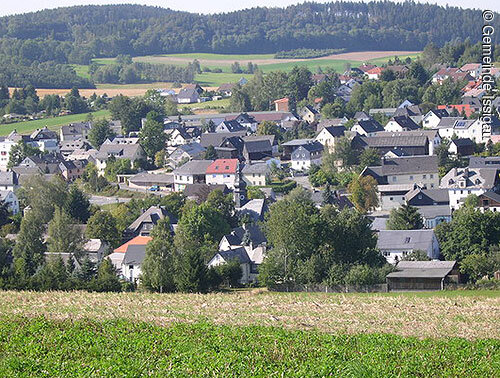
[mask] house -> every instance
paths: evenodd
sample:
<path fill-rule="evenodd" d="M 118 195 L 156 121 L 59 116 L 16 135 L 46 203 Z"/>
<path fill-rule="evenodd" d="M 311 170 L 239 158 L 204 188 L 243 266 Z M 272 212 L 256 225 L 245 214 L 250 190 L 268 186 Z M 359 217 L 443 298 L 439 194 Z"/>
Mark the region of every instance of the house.
<path fill-rule="evenodd" d="M 2 202 L 6 204 L 9 211 L 14 215 L 18 214 L 20 210 L 19 203 L 19 201 L 14 191 L 10 190 L 0 190 L 0 202 Z"/>
<path fill-rule="evenodd" d="M 273 102 L 275 106 L 275 111 L 278 112 L 286 112 L 290 111 L 289 100 L 289 98 L 283 98 L 276 100 Z"/>
<path fill-rule="evenodd" d="M 389 263 L 394 265 L 413 252 L 418 251 L 424 251 L 427 255 L 429 259 L 438 259 L 440 256 L 439 244 L 437 239 L 433 230 L 381 230 L 378 234 L 377 247 Z"/>
<path fill-rule="evenodd" d="M 323 128 L 332 126 L 334 127 L 339 126 L 343 126 L 348 121 L 347 117 L 344 116 L 343 118 L 325 119 L 321 119 L 318 123 L 316 128 L 316 132 L 319 133 Z"/>
<path fill-rule="evenodd" d="M 177 167 L 181 162 L 183 162 L 195 159 L 200 159 L 206 150 L 201 144 L 197 142 L 186 144 L 178 146 L 168 157 L 165 164 L 173 168 Z"/>
<path fill-rule="evenodd" d="M 61 154 L 46 154 L 38 156 L 35 155 L 26 157 L 18 166 L 33 168 L 38 168 L 41 173 L 46 174 L 61 174 L 61 163 L 65 161 Z"/>
<path fill-rule="evenodd" d="M 171 146 L 176 147 L 182 145 L 188 144 L 196 141 L 197 135 L 194 135 L 188 132 L 187 128 L 181 126 L 179 127 L 165 130 L 165 134 L 169 137 L 166 142 L 167 146 Z"/>
<path fill-rule="evenodd" d="M 8 137 L 0 137 L 0 171 L 3 172 L 7 171 L 9 169 L 7 168 L 9 161 L 11 148 L 19 142 L 19 140 L 23 140 L 25 139 L 14 130 L 14 131 L 10 133 Z"/>
<path fill-rule="evenodd" d="M 410 104 L 401 105 L 397 108 L 393 115 L 395 117 L 396 117 L 402 116 L 410 118 L 414 123 L 418 124 L 422 121 L 423 115 L 419 106 L 408 103 Z M 405 100 L 408 102 L 410 101 Z"/>
<path fill-rule="evenodd" d="M 209 165 L 206 170 L 206 183 L 210 185 L 216 184 L 220 185 L 224 184 L 230 189 L 234 189 L 236 181 L 238 181 L 239 163 L 238 159 L 217 159 Z"/>
<path fill-rule="evenodd" d="M 387 117 L 393 117 L 398 108 L 371 108 L 369 111 L 369 115 L 372 117 L 378 114 L 379 114 L 383 115 Z"/>
<path fill-rule="evenodd" d="M 145 211 L 124 230 L 124 239 L 132 239 L 138 236 L 149 236 L 154 226 L 162 219 L 168 218 L 172 234 L 177 223 L 177 218 L 163 207 L 161 206 L 152 206 Z"/>
<path fill-rule="evenodd" d="M 235 158 L 239 159 L 243 158 L 244 142 L 241 136 L 229 136 L 224 139 L 220 146 L 215 148 L 218 158 L 225 159 L 231 159 Z M 234 133 L 228 133 L 231 134 L 236 134 Z"/>
<path fill-rule="evenodd" d="M 413 206 L 417 207 L 426 206 L 449 205 L 449 192 L 445 189 L 426 189 L 422 188 L 417 185 L 414 185 L 414 189 L 408 192 L 405 196 L 405 200 L 407 204 Z"/>
<path fill-rule="evenodd" d="M 222 147 L 226 139 L 236 137 L 244 137 L 246 134 L 246 130 L 244 131 L 236 132 L 228 133 L 230 132 L 224 133 L 203 133 L 200 138 L 200 143 L 203 148 L 206 148 L 210 146 L 217 147 Z M 243 141 L 241 146 L 243 148 Z"/>
<path fill-rule="evenodd" d="M 144 260 L 146 251 L 146 245 L 129 245 L 123 257 L 121 268 L 121 274 L 124 279 L 128 281 L 133 283 L 137 283 L 140 279 L 141 273 L 141 265 Z"/>
<path fill-rule="evenodd" d="M 328 126 L 321 129 L 321 130 L 316 137 L 315 140 L 323 145 L 323 147 L 332 153 L 335 151 L 335 144 L 337 140 L 345 134 L 346 130 L 345 126 Z"/>
<path fill-rule="evenodd" d="M 291 168 L 298 171 L 303 170 L 307 170 L 313 165 L 320 165 L 323 151 L 323 145 L 315 140 L 311 142 L 300 146 L 294 150 L 291 156 Z"/>
<path fill-rule="evenodd" d="M 177 103 L 180 104 L 185 104 L 196 103 L 201 102 L 200 94 L 196 89 L 195 87 L 186 87 L 181 89 L 177 95 Z"/>
<path fill-rule="evenodd" d="M 242 206 L 238 209 L 238 213 L 240 216 L 247 215 L 249 216 L 251 220 L 255 223 L 260 221 L 264 221 L 264 214 L 268 211 L 268 207 L 265 199 L 252 199 L 247 202 Z"/>
<path fill-rule="evenodd" d="M 85 243 L 82 249 L 85 255 L 89 257 L 93 262 L 98 262 L 102 261 L 103 257 L 107 255 L 109 251 L 110 247 L 106 242 L 100 239 L 88 239 Z"/>
<path fill-rule="evenodd" d="M 82 176 L 85 168 L 88 163 L 86 160 L 62 160 L 59 164 L 59 169 L 62 176 L 65 180 L 71 182 L 78 178 Z"/>
<path fill-rule="evenodd" d="M 219 86 L 217 90 L 217 93 L 221 95 L 221 96 L 228 97 L 232 96 L 232 94 L 237 85 L 238 84 L 232 83 L 224 83 Z"/>
<path fill-rule="evenodd" d="M 365 72 L 366 76 L 371 80 L 379 80 L 382 73 L 383 69 L 382 67 L 375 67 Z"/>
<path fill-rule="evenodd" d="M 441 179 L 440 188 L 447 189 L 449 193 L 450 202 L 450 206 L 453 211 L 460 207 L 463 200 L 470 194 L 480 195 L 487 191 L 492 191 L 497 192 L 500 190 L 499 181 L 499 170 L 496 168 L 473 168 L 468 167 L 464 168 L 453 168 Z"/>
<path fill-rule="evenodd" d="M 273 157 L 273 148 L 271 144 L 270 138 L 262 138 L 260 139 L 250 139 L 244 140 L 243 151 L 243 156 L 246 162 L 249 162 Z"/>
<path fill-rule="evenodd" d="M 270 156 L 274 156 L 278 154 L 278 144 L 277 139 L 275 135 L 252 135 L 248 136 L 243 136 L 242 138 L 244 143 L 250 142 L 257 141 L 267 140 L 271 146 L 271 155 L 267 154 L 266 152 L 266 157 Z"/>
<path fill-rule="evenodd" d="M 437 128 L 439 123 L 440 122 L 442 118 L 449 117 L 449 112 L 445 109 L 433 109 L 429 111 L 423 116 L 422 120 L 422 124 L 423 128 L 432 129 Z"/>
<path fill-rule="evenodd" d="M 435 149 L 442 143 L 442 139 L 438 131 L 433 129 L 420 129 L 412 131 L 392 132 L 379 132 L 373 135 L 376 137 L 388 137 L 392 138 L 407 137 L 413 138 L 422 137 L 427 137 L 428 155 L 434 155 Z M 404 150 L 399 147 L 403 146 L 393 146 L 395 147 L 390 151 L 398 155 L 397 151 L 401 151 L 402 155 L 406 156 L 410 155 L 409 150 Z"/>
<path fill-rule="evenodd" d="M 240 124 L 240 125 L 249 130 L 253 132 L 256 132 L 258 123 L 254 116 L 250 115 L 247 113 L 240 113 L 234 120 Z"/>
<path fill-rule="evenodd" d="M 311 143 L 315 140 L 313 139 L 295 139 L 281 144 L 282 150 L 282 156 L 284 160 L 287 160 L 291 159 L 292 154 L 298 147 L 306 145 Z"/>
<path fill-rule="evenodd" d="M 354 115 L 353 119 L 354 119 L 357 121 L 369 121 L 374 119 L 364 111 L 357 111 Z"/>
<path fill-rule="evenodd" d="M 235 120 L 228 120 L 230 121 L 225 120 L 218 125 L 215 130 L 216 133 L 224 133 L 245 132 L 248 130 L 237 121 Z"/>
<path fill-rule="evenodd" d="M 482 156 L 470 156 L 469 159 L 469 168 L 500 168 L 500 157 L 498 156 L 480 157 Z"/>
<path fill-rule="evenodd" d="M 81 123 L 71 123 L 67 125 L 61 126 L 60 131 L 59 138 L 61 142 L 72 141 L 79 140 L 88 141 L 88 136 L 90 131 L 92 127 L 92 122 L 83 122 Z"/>
<path fill-rule="evenodd" d="M 460 275 L 457 263 L 456 261 L 399 261 L 396 266 L 396 271 L 389 273 L 386 277 L 388 291 L 431 290 L 444 290 L 448 284 L 458 284 L 460 280 Z"/>
<path fill-rule="evenodd" d="M 380 166 L 371 166 L 364 169 L 361 174 L 363 176 L 369 175 L 375 178 L 379 185 L 394 184 L 419 184 L 423 188 L 439 188 L 438 160 L 436 156 L 413 156 L 411 157 L 387 158 L 382 158 Z"/>
<path fill-rule="evenodd" d="M 130 160 L 132 167 L 135 161 L 143 160 L 147 157 L 141 145 L 137 144 L 126 144 L 116 143 L 118 144 L 110 143 L 108 144 L 104 143 L 99 150 L 95 157 L 96 161 L 96 167 L 98 168 L 100 176 L 104 174 L 108 159 L 112 158 L 117 159 L 126 159 Z"/>
<path fill-rule="evenodd" d="M 154 187 L 161 191 L 174 191 L 174 175 L 170 173 L 156 173 L 140 172 L 133 176 L 128 178 L 128 186 L 131 188 L 138 189 L 147 190 Z"/>
<path fill-rule="evenodd" d="M 447 67 L 441 69 L 432 76 L 432 83 L 442 84 L 446 79 L 450 79 L 458 81 L 465 80 L 469 81 L 474 79 L 468 72 L 462 72 L 459 68 L 451 67 Z"/>
<path fill-rule="evenodd" d="M 452 214 L 451 209 L 449 205 L 436 205 L 434 206 L 417 206 L 417 210 L 421 215 L 423 219 L 424 224 L 424 228 L 429 229 L 434 229 L 438 225 L 442 223 L 447 223 L 451 222 L 452 218 Z"/>
<path fill-rule="evenodd" d="M 349 199 L 347 194 L 342 194 L 337 189 L 332 192 L 332 197 L 329 199 L 328 204 L 335 206 L 340 210 L 347 208 L 353 208 L 354 206 Z M 317 208 L 322 208 L 325 204 L 325 190 L 316 190 L 311 194 L 311 198 Z"/>
<path fill-rule="evenodd" d="M 196 201 L 196 202 L 200 203 L 205 201 L 210 193 L 215 190 L 220 190 L 225 195 L 231 194 L 231 192 L 226 185 L 209 185 L 202 183 L 197 183 L 193 184 L 188 184 L 186 185 L 183 193 L 187 199 Z"/>
<path fill-rule="evenodd" d="M 60 147 L 59 150 L 61 154 L 64 158 L 66 158 L 70 155 L 76 151 L 87 151 L 93 148 L 91 146 L 88 142 L 81 139 L 76 140 L 66 141 L 60 143 Z"/>
<path fill-rule="evenodd" d="M 471 139 L 467 138 L 460 138 L 456 139 L 452 139 L 449 146 L 448 150 L 450 154 L 462 156 L 469 156 L 473 154 L 474 154 L 475 144 Z"/>
<path fill-rule="evenodd" d="M 419 127 L 410 117 L 404 116 L 393 116 L 388 122 L 385 127 L 384 126 L 385 131 L 392 132 L 413 131 L 419 129 Z"/>
<path fill-rule="evenodd" d="M 500 194 L 497 193 L 493 191 L 486 191 L 478 196 L 479 207 L 483 212 L 487 210 L 490 210 L 496 212 L 500 211 Z"/>
<path fill-rule="evenodd" d="M 352 141 L 351 144 L 353 148 L 358 150 L 370 148 L 375 149 L 382 156 L 390 152 L 398 151 L 397 156 L 413 156 L 430 155 L 429 140 L 427 135 L 393 135 L 389 133 L 385 134 L 381 133 L 374 133 L 373 136 L 355 136 Z"/>
<path fill-rule="evenodd" d="M 460 71 L 469 73 L 472 77 L 478 79 L 481 74 L 482 64 L 480 63 L 467 63 L 460 68 Z"/>
<path fill-rule="evenodd" d="M 305 105 L 299 112 L 299 116 L 300 116 L 302 120 L 308 123 L 313 123 L 317 121 L 319 119 L 320 115 L 318 111 L 316 109 L 309 105 Z"/>
<path fill-rule="evenodd" d="M 257 274 L 256 270 L 252 269 L 252 262 L 245 248 L 243 247 L 238 247 L 236 248 L 217 252 L 210 260 L 207 265 L 210 269 L 211 268 L 222 265 L 230 262 L 236 258 L 240 264 L 242 275 L 238 282 L 241 284 L 247 284 L 254 281 Z M 251 271 L 255 270 L 255 272 Z"/>
<path fill-rule="evenodd" d="M 213 160 L 194 160 L 187 162 L 178 168 L 173 171 L 174 177 L 174 187 L 175 191 L 183 191 L 188 184 L 206 183 L 206 172 L 208 167 L 212 164 Z"/>
<path fill-rule="evenodd" d="M 30 137 L 30 145 L 39 149 L 44 152 L 55 153 L 59 153 L 59 147 L 57 133 L 48 129 L 49 128 L 43 127 L 45 128 L 35 130 Z"/>
<path fill-rule="evenodd" d="M 461 104 L 442 105 L 438 105 L 436 109 L 446 109 L 451 115 L 454 111 L 459 114 L 465 114 L 466 117 L 470 117 L 473 113 L 477 112 L 481 108 L 480 103 L 477 99 L 470 99 L 462 98 L 462 102 L 466 102 Z"/>
<path fill-rule="evenodd" d="M 358 133 L 359 135 L 368 136 L 372 136 L 377 132 L 385 131 L 384 130 L 384 128 L 376 121 L 372 119 L 368 120 L 359 120 L 352 126 L 351 131 Z"/>
<path fill-rule="evenodd" d="M 5 172 L 0 172 L 0 190 L 7 191 L 12 191 L 16 190 L 19 186 L 19 176 L 16 172 L 12 171 L 9 171 Z"/>
<path fill-rule="evenodd" d="M 258 162 L 251 164 L 245 164 L 241 170 L 243 180 L 250 186 L 265 186 L 269 179 L 270 173 L 270 169 L 268 164 L 264 162 Z"/>

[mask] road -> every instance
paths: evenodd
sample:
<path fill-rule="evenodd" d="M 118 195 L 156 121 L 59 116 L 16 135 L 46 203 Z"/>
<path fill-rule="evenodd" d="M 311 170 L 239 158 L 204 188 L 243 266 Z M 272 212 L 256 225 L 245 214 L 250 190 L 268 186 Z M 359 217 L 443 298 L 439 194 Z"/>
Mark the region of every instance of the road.
<path fill-rule="evenodd" d="M 112 204 L 117 203 L 124 203 L 128 202 L 132 199 L 131 198 L 127 198 L 111 197 L 92 195 L 90 198 L 90 204 L 94 204 L 99 206 Z"/>

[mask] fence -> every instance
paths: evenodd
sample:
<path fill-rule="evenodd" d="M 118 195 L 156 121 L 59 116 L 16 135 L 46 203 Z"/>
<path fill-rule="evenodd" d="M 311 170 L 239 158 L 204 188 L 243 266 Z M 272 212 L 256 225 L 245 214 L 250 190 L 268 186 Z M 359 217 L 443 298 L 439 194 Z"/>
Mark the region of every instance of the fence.
<path fill-rule="evenodd" d="M 280 285 L 274 285 L 273 287 L 269 287 L 269 290 L 279 292 L 315 292 L 338 293 L 351 293 L 349 292 L 358 293 L 366 293 L 387 292 L 388 290 L 387 284 L 379 284 L 366 286 L 350 285 L 337 285 L 333 286 L 323 285 L 312 285 L 290 284 L 282 284 Z"/>

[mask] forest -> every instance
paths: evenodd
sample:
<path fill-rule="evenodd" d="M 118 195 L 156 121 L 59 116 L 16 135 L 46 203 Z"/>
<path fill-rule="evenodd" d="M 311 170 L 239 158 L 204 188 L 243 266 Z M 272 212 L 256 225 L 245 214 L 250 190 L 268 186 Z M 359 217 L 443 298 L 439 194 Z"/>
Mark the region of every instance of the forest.
<path fill-rule="evenodd" d="M 206 52 L 232 54 L 269 53 L 307 48 L 312 49 L 346 49 L 352 51 L 375 50 L 420 50 L 431 41 L 439 47 L 450 41 L 470 39 L 474 43 L 480 39 L 481 11 L 417 3 L 410 1 L 398 4 L 384 1 L 364 3 L 346 2 L 320 4 L 308 3 L 281 8 L 255 8 L 220 14 L 202 15 L 155 7 L 134 5 L 79 6 L 48 10 L 0 18 L 0 57 L 14 58 L 27 66 L 34 62 L 49 62 L 79 64 L 89 64 L 92 58 L 116 56 L 120 54 L 135 56 L 168 53 Z M 500 24 L 497 16 L 491 25 L 500 30 Z M 498 43 L 497 35 L 492 43 Z"/>

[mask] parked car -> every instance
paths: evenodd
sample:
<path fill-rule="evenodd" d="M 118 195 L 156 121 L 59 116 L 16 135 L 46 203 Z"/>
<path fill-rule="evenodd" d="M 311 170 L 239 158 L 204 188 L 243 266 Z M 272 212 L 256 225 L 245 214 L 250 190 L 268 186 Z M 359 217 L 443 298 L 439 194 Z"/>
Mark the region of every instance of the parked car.
<path fill-rule="evenodd" d="M 158 185 L 154 185 L 149 188 L 148 187 L 148 191 L 159 191 L 160 189 Z"/>

